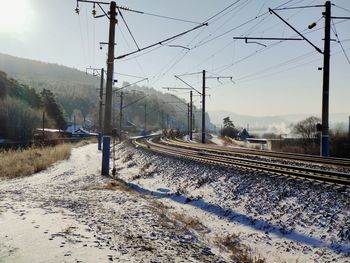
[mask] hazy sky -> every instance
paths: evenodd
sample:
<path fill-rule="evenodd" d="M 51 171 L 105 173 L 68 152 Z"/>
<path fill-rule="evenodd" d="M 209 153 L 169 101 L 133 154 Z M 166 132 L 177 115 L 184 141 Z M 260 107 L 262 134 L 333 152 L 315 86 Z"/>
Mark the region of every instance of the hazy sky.
<path fill-rule="evenodd" d="M 116 4 L 137 10 L 197 22 L 203 22 L 232 3 L 237 3 L 221 14 L 209 21 L 209 26 L 201 28 L 173 41 L 167 45 L 181 45 L 191 50 L 176 47 L 162 46 L 150 52 L 142 52 L 124 59 L 115 61 L 116 79 L 121 83 L 125 81 L 133 82 L 139 80 L 118 73 L 148 77 L 150 81 L 142 84 L 159 89 L 163 87 L 187 87 L 173 77 L 177 74 L 199 72 L 204 69 L 208 71 L 207 76 L 232 76 L 234 83 L 228 80 L 207 79 L 208 92 L 211 96 L 207 101 L 207 110 L 227 110 L 243 114 L 256 115 L 274 115 L 300 113 L 321 113 L 322 71 L 316 70 L 323 65 L 323 56 L 305 41 L 293 41 L 275 42 L 261 41 L 257 44 L 247 44 L 242 40 L 233 40 L 233 36 L 280 37 L 296 37 L 295 33 L 276 16 L 267 12 L 268 8 L 313 5 L 322 5 L 325 1 L 315 0 L 174 0 L 121 0 Z M 21 57 L 60 64 L 84 70 L 87 66 L 98 67 L 105 67 L 106 57 L 106 46 L 100 51 L 98 43 L 108 41 L 108 21 L 105 17 L 94 19 L 91 14 L 92 4 L 80 3 L 80 15 L 75 14 L 76 0 L 0 0 L 1 11 L 0 22 L 0 52 Z M 157 42 L 192 28 L 198 24 L 166 19 L 124 11 L 123 14 L 140 48 Z M 334 113 L 350 113 L 350 66 L 337 41 L 332 41 L 330 100 L 330 111 Z M 324 21 L 322 17 L 323 7 L 314 8 L 278 11 L 279 14 L 300 31 L 316 45 L 323 50 Z M 116 56 L 137 50 L 120 16 L 118 17 L 119 22 L 116 29 Z M 335 29 L 350 59 L 350 20 L 334 20 Z M 333 0 L 332 16 L 350 16 L 350 0 Z M 196 88 L 201 89 L 201 75 L 189 75 L 182 78 Z M 313 22 L 317 22 L 317 26 L 311 30 L 306 27 Z M 179 91 L 177 94 L 187 99 L 189 95 Z M 100 10 L 96 6 L 97 13 L 101 14 Z M 199 106 L 198 96 L 195 103 Z M 331 38 L 336 39 L 333 32 Z"/>

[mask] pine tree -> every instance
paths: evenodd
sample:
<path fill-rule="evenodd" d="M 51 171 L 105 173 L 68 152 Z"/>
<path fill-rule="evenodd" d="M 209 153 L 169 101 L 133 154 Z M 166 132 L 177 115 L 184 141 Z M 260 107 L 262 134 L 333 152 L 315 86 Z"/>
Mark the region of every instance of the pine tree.
<path fill-rule="evenodd" d="M 53 119 L 56 123 L 58 129 L 62 129 L 62 130 L 66 129 L 67 125 L 66 121 L 65 121 L 61 107 L 56 101 L 54 94 L 49 90 L 45 89 L 41 92 L 41 94 L 44 108 L 48 116 Z"/>

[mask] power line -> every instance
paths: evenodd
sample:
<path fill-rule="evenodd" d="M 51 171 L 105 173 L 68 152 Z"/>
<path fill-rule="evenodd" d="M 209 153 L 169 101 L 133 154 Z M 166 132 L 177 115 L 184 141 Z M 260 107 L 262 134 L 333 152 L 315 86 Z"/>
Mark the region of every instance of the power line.
<path fill-rule="evenodd" d="M 158 45 L 160 45 L 174 39 L 184 35 L 197 29 L 204 26 L 208 26 L 207 22 L 202 24 L 197 26 L 193 28 L 178 34 L 172 37 L 170 37 L 161 41 L 158 42 L 142 48 L 136 51 L 131 52 L 123 55 L 121 55 L 115 58 L 116 59 L 121 59 L 125 57 L 142 51 L 145 50 L 149 49 Z"/>
<path fill-rule="evenodd" d="M 274 75 L 276 75 L 280 73 L 286 72 L 296 68 L 299 68 L 312 63 L 318 61 L 322 60 L 322 58 L 318 58 L 310 61 L 293 66 L 286 69 L 275 72 L 269 73 L 262 76 L 260 76 L 256 77 L 252 76 L 253 78 L 244 79 L 243 81 L 239 81 L 239 83 L 243 83 L 253 81 L 259 79 L 268 77 Z M 343 51 L 340 51 L 333 53 L 333 56 L 335 56 L 341 53 Z M 349 50 L 350 50 L 350 49 L 346 49 Z"/>
<path fill-rule="evenodd" d="M 338 33 L 337 33 L 335 25 L 333 20 L 331 20 L 332 22 L 332 27 L 331 27 L 333 32 L 335 35 L 338 41 L 338 42 L 340 45 L 344 55 L 345 56 L 347 60 L 349 65 L 350 65 L 350 61 L 348 56 L 345 51 L 341 41 L 339 39 Z"/>
<path fill-rule="evenodd" d="M 125 19 L 124 18 L 124 17 L 121 12 L 119 7 L 117 6 L 118 11 L 127 29 L 135 44 L 138 50 L 140 50 L 139 45 L 138 45 L 136 40 L 131 31 Z"/>
<path fill-rule="evenodd" d="M 335 4 L 332 5 L 334 6 L 345 11 L 350 12 L 350 10 L 343 7 L 339 6 Z"/>
<path fill-rule="evenodd" d="M 207 22 L 208 22 L 219 15 L 227 10 L 233 6 L 237 3 L 241 1 L 239 0 L 238 0 L 234 2 L 222 10 L 212 16 L 206 20 L 205 19 L 204 23 Z"/>
<path fill-rule="evenodd" d="M 248 20 L 239 25 L 224 32 L 202 43 L 199 42 L 198 44 L 191 48 L 192 49 L 197 48 L 206 44 L 223 36 L 235 30 L 244 26 L 244 25 L 248 24 L 253 21 L 259 18 L 268 14 L 269 14 L 269 11 L 268 11 L 264 13 Z M 290 0 L 285 3 L 278 6 L 275 8 L 278 8 L 287 4 L 291 2 Z"/>
<path fill-rule="evenodd" d="M 144 76 L 145 77 L 147 77 L 143 68 L 139 62 L 137 58 L 138 57 L 134 57 L 131 59 L 134 59 L 140 70 Z M 123 32 L 119 26 L 118 28 L 129 50 L 131 50 L 131 48 Z"/>
<path fill-rule="evenodd" d="M 136 10 L 120 6 L 117 6 L 117 8 L 127 11 L 139 14 L 152 16 L 155 17 L 167 19 L 177 21 L 189 23 L 200 25 L 201 23 L 188 20 L 167 16 L 151 13 Z"/>

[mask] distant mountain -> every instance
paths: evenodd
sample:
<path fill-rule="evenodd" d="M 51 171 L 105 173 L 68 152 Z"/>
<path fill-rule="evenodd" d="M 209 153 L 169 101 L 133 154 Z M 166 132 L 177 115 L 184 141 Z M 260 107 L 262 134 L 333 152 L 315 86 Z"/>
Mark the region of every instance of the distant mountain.
<path fill-rule="evenodd" d="M 289 124 L 290 122 L 285 118 L 281 116 L 266 116 L 262 117 L 258 116 L 243 115 L 228 111 L 211 111 L 210 110 L 209 115 L 213 123 L 219 126 L 223 123 L 223 118 L 228 117 L 232 120 L 235 125 L 236 126 L 245 127 L 249 126 L 249 128 L 265 128 L 275 123 L 281 123 L 283 122 Z"/>
<path fill-rule="evenodd" d="M 320 115 L 310 114 L 291 114 L 287 115 L 265 116 L 254 116 L 238 114 L 233 112 L 227 111 L 210 111 L 209 114 L 211 120 L 216 126 L 220 127 L 223 122 L 223 118 L 228 117 L 232 120 L 235 126 L 244 127 L 249 127 L 250 130 L 254 131 L 271 132 L 275 132 L 288 133 L 291 124 L 298 122 L 310 116 L 316 116 L 320 117 Z M 350 114 L 342 113 L 336 113 L 334 114 L 330 114 L 330 126 L 333 127 L 337 125 L 341 125 L 346 127 L 347 122 L 348 123 Z"/>
<path fill-rule="evenodd" d="M 8 76 L 17 80 L 21 83 L 28 85 L 40 93 L 44 88 L 51 90 L 56 96 L 58 102 L 62 105 L 67 119 L 70 120 L 75 116 L 78 123 L 82 123 L 88 118 L 93 124 L 97 124 L 98 98 L 98 89 L 100 84 L 100 78 L 75 69 L 60 65 L 16 57 L 0 53 L 0 71 L 4 71 Z M 123 110 L 124 119 L 132 122 L 141 127 L 145 126 L 144 122 L 145 118 L 144 109 L 144 105 L 147 104 L 147 128 L 152 129 L 157 129 L 165 127 L 168 123 L 168 128 L 178 128 L 187 129 L 187 106 L 185 101 L 171 94 L 167 94 L 148 87 L 142 87 L 133 85 L 125 89 L 124 98 L 124 105 L 132 104 Z M 120 97 L 114 98 L 115 104 L 113 115 L 114 124 L 118 122 Z M 212 127 L 207 113 L 206 119 L 208 129 Z M 200 121 L 200 114 L 198 113 L 195 119 Z M 131 92 L 131 90 L 136 90 L 140 93 Z M 184 102 L 179 104 L 173 103 L 180 101 Z M 139 98 L 140 102 L 134 103 Z M 197 121 L 197 126 L 199 126 L 199 121 Z"/>
<path fill-rule="evenodd" d="M 35 89 L 41 91 L 43 87 L 49 89 L 56 94 L 64 94 L 77 95 L 90 98 L 91 97 L 96 97 L 96 88 L 99 84 L 99 78 L 73 68 L 51 63 L 47 63 L 33 60 L 21 58 L 0 53 L 0 71 L 4 71 L 8 76 L 31 86 Z"/>

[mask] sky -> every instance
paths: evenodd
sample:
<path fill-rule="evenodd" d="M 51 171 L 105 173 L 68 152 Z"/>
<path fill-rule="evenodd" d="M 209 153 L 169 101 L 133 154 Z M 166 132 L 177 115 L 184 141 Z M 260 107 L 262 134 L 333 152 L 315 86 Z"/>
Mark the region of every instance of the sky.
<path fill-rule="evenodd" d="M 119 0 L 118 5 L 143 12 L 180 19 L 176 20 L 126 11 L 121 12 L 139 47 L 142 48 L 193 28 L 208 20 L 208 26 L 204 26 L 172 41 L 115 61 L 115 78 L 121 86 L 124 81 L 135 82 L 144 78 L 149 79 L 138 84 L 165 91 L 164 87 L 186 88 L 187 86 L 173 76 L 182 75 L 182 79 L 200 91 L 202 84 L 202 71 L 206 69 L 206 84 L 208 97 L 206 103 L 207 111 L 224 110 L 249 115 L 260 116 L 308 113 L 321 115 L 322 81 L 322 70 L 317 69 L 323 65 L 323 56 L 305 41 L 266 41 L 260 40 L 256 43 L 247 43 L 243 40 L 234 40 L 233 37 L 298 37 L 295 33 L 275 15 L 268 12 L 268 8 L 323 5 L 325 1 L 315 0 L 178 0 Z M 93 18 L 92 13 L 93 5 L 89 3 L 79 3 L 80 15 L 75 14 L 76 0 L 0 0 L 2 12 L 0 19 L 0 53 L 73 67 L 85 71 L 86 67 L 106 68 L 107 47 L 103 45 L 101 50 L 99 42 L 108 42 L 108 21 L 107 17 Z M 350 65 L 335 35 L 336 32 L 346 54 L 350 59 L 350 20 L 333 19 L 331 50 L 330 113 L 350 113 Z M 302 33 L 314 44 L 323 50 L 324 22 L 322 15 L 324 7 L 278 10 L 277 13 Z M 116 35 L 115 57 L 137 50 L 137 47 L 119 14 Z M 350 0 L 332 0 L 332 16 L 350 16 Z M 172 90 L 173 93 L 188 100 L 190 96 L 188 90 Z M 317 21 L 317 26 L 309 31 L 308 25 Z M 195 96 L 195 104 L 200 107 L 200 98 Z M 96 6 L 97 15 L 102 14 L 101 10 Z M 233 78 L 218 79 L 214 77 L 220 76 Z M 103 5 L 106 10 L 110 7 Z"/>

